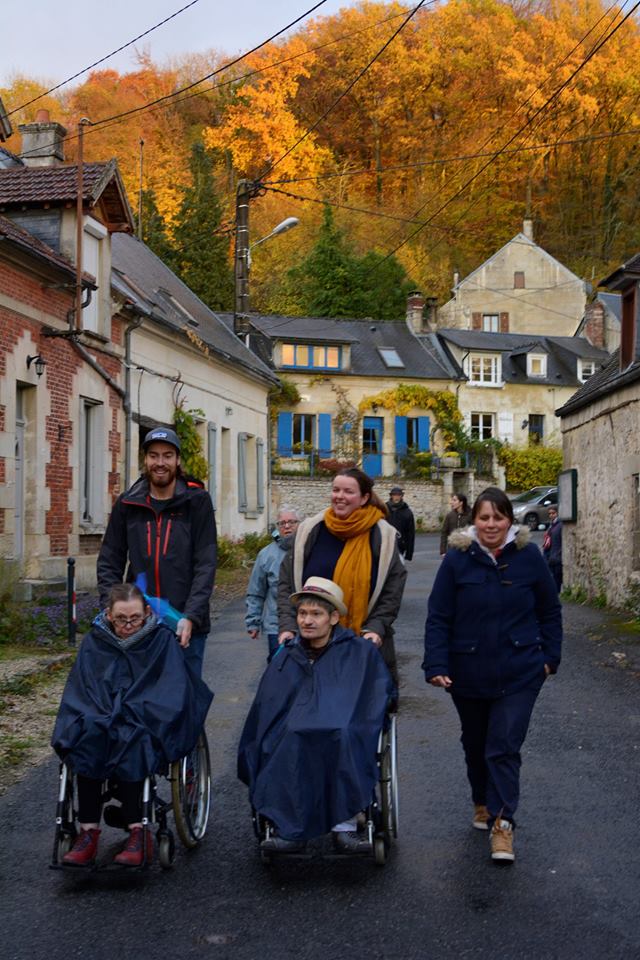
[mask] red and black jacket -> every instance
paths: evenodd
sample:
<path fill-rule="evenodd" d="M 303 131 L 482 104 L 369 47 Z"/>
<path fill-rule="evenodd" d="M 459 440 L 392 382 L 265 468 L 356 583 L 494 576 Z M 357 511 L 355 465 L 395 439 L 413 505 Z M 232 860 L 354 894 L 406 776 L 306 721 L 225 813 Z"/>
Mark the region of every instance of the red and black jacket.
<path fill-rule="evenodd" d="M 101 604 L 105 606 L 110 587 L 125 580 L 132 581 L 141 573 L 146 573 L 148 593 L 168 600 L 173 607 L 193 622 L 195 632 L 208 632 L 210 628 L 209 606 L 215 578 L 217 543 L 215 516 L 209 493 L 199 485 L 178 477 L 174 497 L 166 501 L 150 500 L 148 479 L 142 477 L 126 492 L 119 497 L 113 508 L 97 561 L 97 573 Z"/>

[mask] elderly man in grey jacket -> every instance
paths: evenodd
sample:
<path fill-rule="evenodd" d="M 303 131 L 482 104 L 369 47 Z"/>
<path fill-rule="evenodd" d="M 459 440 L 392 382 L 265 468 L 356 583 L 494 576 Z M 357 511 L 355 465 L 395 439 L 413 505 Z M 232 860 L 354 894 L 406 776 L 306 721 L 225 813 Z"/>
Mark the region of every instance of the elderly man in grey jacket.
<path fill-rule="evenodd" d="M 248 633 L 255 640 L 261 632 L 267 636 L 269 661 L 278 647 L 278 631 L 277 592 L 280 566 L 285 554 L 290 548 L 299 523 L 302 518 L 296 509 L 288 505 L 283 505 L 278 512 L 274 542 L 262 549 L 257 556 L 249 583 L 246 598 L 246 613 L 245 620 Z"/>

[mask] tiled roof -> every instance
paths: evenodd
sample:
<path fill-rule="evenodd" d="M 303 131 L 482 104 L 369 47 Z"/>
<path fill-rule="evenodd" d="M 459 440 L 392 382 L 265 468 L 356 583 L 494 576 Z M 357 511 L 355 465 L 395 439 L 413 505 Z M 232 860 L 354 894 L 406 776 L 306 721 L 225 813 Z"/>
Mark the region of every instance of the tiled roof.
<path fill-rule="evenodd" d="M 251 317 L 252 325 L 270 340 L 351 345 L 351 365 L 348 371 L 335 371 L 336 375 L 367 376 L 400 380 L 407 378 L 416 379 L 451 379 L 452 371 L 431 343 L 424 343 L 410 331 L 405 321 L 349 320 L 344 319 L 287 317 L 275 315 L 257 315 Z M 378 348 L 395 349 L 403 364 L 403 367 L 387 367 Z"/>
<path fill-rule="evenodd" d="M 625 370 L 621 372 L 619 368 L 619 349 L 610 358 L 606 365 L 587 380 L 585 384 L 570 398 L 568 402 L 556 411 L 557 415 L 561 417 L 567 416 L 616 391 L 630 384 L 640 381 L 640 360 L 636 361 Z"/>
<path fill-rule="evenodd" d="M 521 383 L 527 382 L 552 386 L 575 386 L 580 382 L 577 377 L 577 358 L 591 359 L 604 364 L 610 355 L 600 348 L 593 346 L 583 337 L 554 337 L 525 334 L 504 334 L 462 329 L 440 329 L 437 335 L 446 347 L 450 344 L 466 351 L 471 350 L 502 354 L 502 377 L 504 382 Z M 543 353 L 547 355 L 547 377 L 527 377 L 524 359 L 527 353 Z"/>
<path fill-rule="evenodd" d="M 276 378 L 267 366 L 251 351 L 247 348 L 217 314 L 211 310 L 143 243 L 133 236 L 122 233 L 112 235 L 112 285 L 115 291 L 153 319 L 183 333 L 190 329 L 202 340 L 213 353 L 224 360 L 235 362 L 260 379 L 277 382 Z"/>
<path fill-rule="evenodd" d="M 9 219 L 0 215 L 0 238 L 4 238 L 22 249 L 71 275 L 75 279 L 75 268 L 73 264 L 44 243 Z"/>
<path fill-rule="evenodd" d="M 67 202 L 75 200 L 77 196 L 77 164 L 41 167 L 22 166 L 10 168 L 4 171 L 0 177 L 0 206 L 27 205 L 33 204 Z M 84 165 L 83 180 L 83 198 L 89 201 L 97 199 L 100 194 L 103 181 L 113 175 L 115 164 L 111 163 L 88 163 Z"/>

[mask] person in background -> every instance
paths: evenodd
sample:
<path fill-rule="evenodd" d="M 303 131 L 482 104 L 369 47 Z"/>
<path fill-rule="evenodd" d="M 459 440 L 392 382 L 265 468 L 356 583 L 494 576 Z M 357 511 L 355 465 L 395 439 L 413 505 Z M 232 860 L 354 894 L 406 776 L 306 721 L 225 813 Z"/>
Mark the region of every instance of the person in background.
<path fill-rule="evenodd" d="M 440 548 L 440 555 L 444 556 L 447 551 L 448 537 L 455 531 L 466 527 L 471 524 L 471 511 L 468 505 L 467 497 L 463 494 L 454 493 L 451 497 L 450 502 L 451 510 L 445 517 L 441 533 Z"/>
<path fill-rule="evenodd" d="M 556 673 L 561 657 L 562 629 L 561 608 L 551 574 L 537 546 L 531 543 L 528 528 L 515 526 L 511 501 L 501 489 L 489 487 L 479 495 L 472 510 L 473 527 L 451 534 L 448 551 L 440 566 L 429 598 L 423 667 L 426 682 L 449 692 L 460 717 L 463 746 L 474 809 L 473 828 L 490 831 L 492 860 L 510 862 L 514 861 L 513 836 L 518 799 L 522 748 L 536 699 L 548 675 Z"/>
<path fill-rule="evenodd" d="M 544 537 L 542 550 L 557 587 L 558 593 L 562 591 L 563 576 L 562 553 L 562 524 L 558 517 L 558 512 L 556 507 L 549 507 L 548 512 L 550 525 L 546 532 Z"/>
<path fill-rule="evenodd" d="M 413 513 L 409 507 L 403 499 L 404 491 L 400 486 L 393 486 L 390 491 L 390 499 L 386 504 L 388 512 L 388 521 L 398 532 L 398 549 L 405 560 L 412 561 L 415 541 L 415 523 Z"/>
<path fill-rule="evenodd" d="M 247 589 L 245 622 L 249 636 L 253 639 L 257 639 L 261 632 L 266 635 L 268 643 L 268 659 L 270 659 L 278 648 L 278 629 L 277 594 L 280 566 L 286 553 L 290 548 L 301 517 L 296 509 L 288 505 L 283 505 L 278 512 L 274 542 L 263 548 L 257 555 Z"/>

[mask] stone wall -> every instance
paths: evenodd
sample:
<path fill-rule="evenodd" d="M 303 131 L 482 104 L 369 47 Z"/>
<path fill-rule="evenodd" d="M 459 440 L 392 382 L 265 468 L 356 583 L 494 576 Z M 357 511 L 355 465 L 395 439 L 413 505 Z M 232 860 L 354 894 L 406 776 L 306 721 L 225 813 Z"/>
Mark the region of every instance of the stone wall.
<path fill-rule="evenodd" d="M 638 483 L 640 472 L 640 384 L 636 383 L 596 402 L 563 420 L 564 467 L 577 469 L 577 522 L 563 524 L 563 561 L 565 586 L 582 588 L 590 598 L 604 597 L 610 605 L 618 607 L 637 605 L 640 588 L 640 550 L 637 543 L 640 532 L 640 505 Z"/>
<path fill-rule="evenodd" d="M 393 477 L 377 479 L 374 489 L 385 502 L 392 486 L 400 485 L 404 491 L 404 499 L 413 512 L 416 520 L 427 531 L 439 531 L 444 517 L 450 508 L 449 501 L 453 492 L 466 494 L 471 504 L 479 492 L 495 481 L 491 478 L 479 477 L 471 470 L 443 470 L 441 480 L 433 482 Z M 274 520 L 281 504 L 288 504 L 300 510 L 304 516 L 310 516 L 324 509 L 330 504 L 331 479 L 297 478 L 286 476 L 275 476 L 272 480 L 272 516 Z"/>

